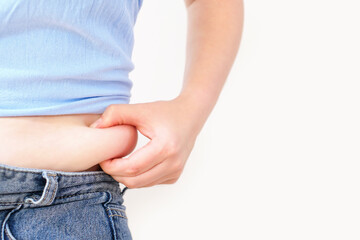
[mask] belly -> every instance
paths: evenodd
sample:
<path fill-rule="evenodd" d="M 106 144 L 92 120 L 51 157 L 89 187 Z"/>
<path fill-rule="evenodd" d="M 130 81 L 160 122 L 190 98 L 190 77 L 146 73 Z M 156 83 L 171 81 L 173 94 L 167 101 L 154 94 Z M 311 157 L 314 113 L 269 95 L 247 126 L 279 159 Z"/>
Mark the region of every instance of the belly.
<path fill-rule="evenodd" d="M 101 170 L 99 163 L 105 160 L 126 156 L 134 150 L 136 146 L 138 137 L 136 128 L 130 125 L 120 125 L 102 129 L 90 128 L 90 124 L 100 117 L 102 114 L 76 114 L 72 115 L 40 116 L 8 117 L 0 117 L 0 163 L 12 166 L 72 172 Z"/>

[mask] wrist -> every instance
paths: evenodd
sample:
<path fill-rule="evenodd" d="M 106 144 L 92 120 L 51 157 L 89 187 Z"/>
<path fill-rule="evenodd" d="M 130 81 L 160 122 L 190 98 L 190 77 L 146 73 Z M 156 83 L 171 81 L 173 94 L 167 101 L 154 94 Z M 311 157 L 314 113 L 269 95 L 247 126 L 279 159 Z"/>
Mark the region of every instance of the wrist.
<path fill-rule="evenodd" d="M 216 103 L 218 94 L 217 92 L 211 91 L 211 89 L 202 87 L 202 86 L 195 87 L 195 86 L 190 87 L 190 86 L 185 87 L 178 96 L 177 99 L 179 99 L 189 106 L 188 107 L 204 113 L 205 114 L 210 114 Z"/>
<path fill-rule="evenodd" d="M 214 105 L 215 105 L 215 101 L 206 97 L 199 93 L 195 91 L 191 92 L 186 92 L 184 91 L 176 97 L 173 101 L 177 102 L 181 110 L 181 112 L 185 114 L 193 125 L 193 130 L 198 134 L 201 130 L 212 110 Z"/>

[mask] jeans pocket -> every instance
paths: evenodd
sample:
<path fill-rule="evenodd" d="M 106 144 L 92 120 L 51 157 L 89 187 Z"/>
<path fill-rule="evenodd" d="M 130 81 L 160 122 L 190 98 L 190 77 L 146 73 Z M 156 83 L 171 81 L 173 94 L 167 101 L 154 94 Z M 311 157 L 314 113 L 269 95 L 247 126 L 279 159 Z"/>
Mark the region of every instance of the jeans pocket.
<path fill-rule="evenodd" d="M 122 201 L 111 201 L 109 202 L 104 204 L 105 210 L 106 212 L 112 228 L 113 234 L 115 240 L 132 240 L 132 236 L 128 225 L 128 218 L 126 212 L 126 207 L 123 203 Z M 113 192 L 111 197 L 115 197 Z M 121 193 L 121 198 L 123 194 L 124 193 Z M 116 192 L 115 195 L 117 195 Z"/>
<path fill-rule="evenodd" d="M 5 233 L 3 237 L 4 237 L 4 240 L 17 240 L 13 235 L 11 232 L 11 231 L 8 224 L 5 225 L 4 233 Z"/>
<path fill-rule="evenodd" d="M 7 222 L 7 229 L 15 239 L 28 240 L 32 239 L 41 240 L 49 239 L 54 240 L 75 239 L 98 240 L 113 240 L 113 236 L 112 225 L 110 224 L 108 215 L 104 209 L 104 205 L 109 199 L 107 192 L 89 192 L 63 196 L 56 198 L 53 204 L 48 206 L 44 206 L 27 208 L 23 208 L 13 213 L 9 218 Z"/>

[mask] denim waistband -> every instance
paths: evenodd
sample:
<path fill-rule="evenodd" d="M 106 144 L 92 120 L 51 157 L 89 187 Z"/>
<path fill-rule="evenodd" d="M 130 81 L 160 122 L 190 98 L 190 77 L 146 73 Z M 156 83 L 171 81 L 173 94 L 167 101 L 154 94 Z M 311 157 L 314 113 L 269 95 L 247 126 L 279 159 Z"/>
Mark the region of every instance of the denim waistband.
<path fill-rule="evenodd" d="M 66 172 L 43 169 L 24 168 L 0 164 L 0 205 L 4 206 L 9 205 L 13 205 L 24 204 L 40 206 L 50 205 L 56 197 L 76 195 L 102 191 L 120 191 L 120 187 L 119 183 L 103 171 Z"/>

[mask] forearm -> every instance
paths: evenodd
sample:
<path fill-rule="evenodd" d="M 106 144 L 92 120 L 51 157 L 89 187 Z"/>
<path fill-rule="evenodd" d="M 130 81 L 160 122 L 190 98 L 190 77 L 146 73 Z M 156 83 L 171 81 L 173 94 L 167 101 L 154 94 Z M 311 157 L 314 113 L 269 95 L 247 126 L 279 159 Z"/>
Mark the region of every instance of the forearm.
<path fill-rule="evenodd" d="M 193 1 L 187 1 L 187 24 L 186 60 L 185 67 L 183 85 L 179 98 L 181 98 L 188 102 L 190 107 L 203 114 L 203 121 L 209 115 L 215 105 L 233 64 L 235 58 L 240 44 L 243 26 L 243 4 L 242 0 L 197 0 Z"/>

